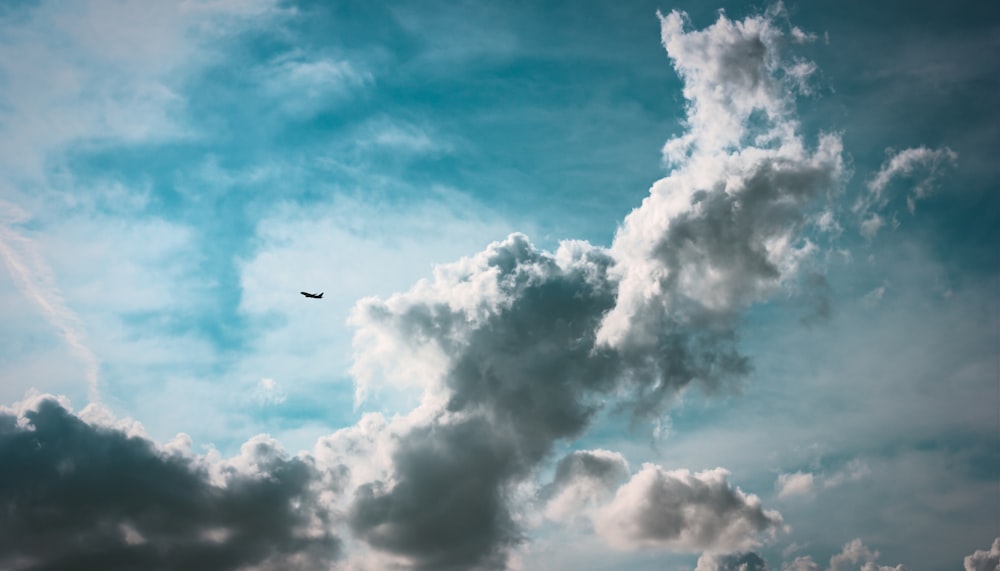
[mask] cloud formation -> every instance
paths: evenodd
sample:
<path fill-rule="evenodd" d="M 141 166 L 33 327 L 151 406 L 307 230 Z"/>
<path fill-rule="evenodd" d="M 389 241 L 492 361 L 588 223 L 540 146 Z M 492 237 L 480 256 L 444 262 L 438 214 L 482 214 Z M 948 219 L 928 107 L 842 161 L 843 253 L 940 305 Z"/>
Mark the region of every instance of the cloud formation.
<path fill-rule="evenodd" d="M 965 571 L 995 571 L 1000 570 L 1000 536 L 994 540 L 994 541 L 989 551 L 983 550 L 977 550 L 964 558 L 964 567 Z"/>
<path fill-rule="evenodd" d="M 886 191 L 893 181 L 900 178 L 911 179 L 912 185 L 906 197 L 907 208 L 911 214 L 915 212 L 917 201 L 924 198 L 931 193 L 938 178 L 946 167 L 954 166 L 959 155 L 950 148 L 933 149 L 923 146 L 896 151 L 887 150 L 888 157 L 867 185 L 868 192 L 857 201 L 853 209 L 860 219 L 860 231 L 864 237 L 872 239 L 886 223 L 881 213 L 891 201 Z"/>
<path fill-rule="evenodd" d="M 814 480 L 814 476 L 810 473 L 797 472 L 788 474 L 780 474 L 776 483 L 779 498 L 783 498 L 798 495 L 805 495 L 812 491 Z"/>
<path fill-rule="evenodd" d="M 876 562 L 880 552 L 871 550 L 858 538 L 846 543 L 840 552 L 832 556 L 826 571 L 906 571 L 906 567 L 900 564 L 894 567 L 881 565 Z M 802 556 L 796 558 L 790 563 L 783 566 L 783 571 L 820 571 L 821 567 L 809 556 Z"/>
<path fill-rule="evenodd" d="M 595 516 L 595 526 L 598 534 L 613 546 L 624 549 L 655 547 L 687 551 L 736 552 L 756 546 L 762 539 L 775 534 L 782 527 L 782 517 L 775 511 L 763 509 L 756 495 L 744 493 L 727 482 L 728 471 L 719 468 L 698 473 L 682 470 L 668 471 L 651 463 L 646 465 L 616 492 L 614 499 Z"/>
<path fill-rule="evenodd" d="M 598 341 L 624 351 L 647 351 L 659 343 L 663 331 L 691 329 L 711 332 L 716 340 L 732 334 L 732 320 L 751 303 L 765 298 L 797 276 L 801 265 L 815 247 L 800 234 L 817 201 L 838 191 L 843 175 L 842 146 L 838 137 L 825 134 L 811 150 L 799 136 L 790 89 L 780 78 L 785 67 L 778 48 L 782 34 L 767 16 L 750 17 L 738 23 L 723 17 L 705 30 L 685 32 L 683 14 L 674 12 L 661 18 L 663 43 L 685 85 L 684 94 L 688 101 L 688 132 L 667 142 L 663 156 L 677 167 L 669 176 L 654 183 L 642 205 L 627 216 L 610 249 L 616 261 L 611 275 L 620 282 L 616 307 L 604 318 Z"/>
<path fill-rule="evenodd" d="M 433 278 L 386 299 L 368 298 L 359 303 L 351 320 L 356 327 L 354 372 L 361 397 L 380 383 L 420 389 L 424 406 L 420 419 L 398 435 L 386 476 L 360 486 L 348 513 L 352 533 L 379 549 L 405 558 L 421 569 L 502 568 L 509 548 L 522 540 L 510 500 L 513 486 L 529 477 L 550 454 L 556 441 L 578 437 L 609 398 L 638 416 L 658 416 L 680 390 L 696 382 L 712 389 L 747 373 L 750 361 L 736 350 L 736 322 L 742 310 L 793 280 L 814 247 L 799 234 L 817 203 L 838 189 L 843 171 L 839 139 L 825 135 L 812 150 L 800 137 L 778 47 L 782 33 L 767 15 L 734 22 L 724 17 L 704 31 L 684 31 L 684 16 L 675 12 L 662 18 L 663 44 L 685 83 L 689 132 L 668 144 L 665 153 L 677 166 L 626 219 L 608 250 L 580 241 L 564 241 L 553 254 L 538 249 L 521 233 L 492 244 L 483 252 L 437 268 Z M 651 545 L 683 549 L 742 549 L 779 528 L 782 518 L 729 484 L 722 470 L 701 473 L 667 472 L 651 464 L 632 477 L 595 521 L 599 532 L 621 547 Z M 564 471 L 588 471 L 613 459 L 592 454 L 565 461 Z M 650 511 L 642 506 L 655 505 L 666 511 Z"/>
<path fill-rule="evenodd" d="M 6 508 L 0 514 L 0 568 L 24 570 L 148 569 L 153 570 L 326 569 L 339 554 L 341 542 L 330 530 L 334 515 L 319 498 L 320 488 L 328 489 L 335 483 L 323 475 L 308 457 L 288 458 L 273 440 L 260 436 L 244 444 L 241 455 L 227 461 L 190 455 L 182 442 L 160 447 L 144 437 L 77 416 L 53 397 L 41 396 L 13 410 L 0 411 L 0 495 Z"/>

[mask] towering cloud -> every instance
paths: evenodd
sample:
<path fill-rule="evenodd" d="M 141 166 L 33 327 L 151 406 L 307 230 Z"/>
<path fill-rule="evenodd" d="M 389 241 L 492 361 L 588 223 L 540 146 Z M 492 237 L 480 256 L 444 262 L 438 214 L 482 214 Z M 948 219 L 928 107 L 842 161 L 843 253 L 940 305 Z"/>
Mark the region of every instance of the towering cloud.
<path fill-rule="evenodd" d="M 310 458 L 287 458 L 273 442 L 260 437 L 245 444 L 241 455 L 228 462 L 215 462 L 161 446 L 122 430 L 84 421 L 54 399 L 42 397 L 17 412 L 0 412 L 0 499 L 5 507 L 0 513 L 0 568 L 24 570 L 165 570 L 314 570 L 327 569 L 340 550 L 340 540 L 330 532 L 333 515 L 319 499 L 320 486 L 330 489 L 335 483 L 318 472 Z"/>
<path fill-rule="evenodd" d="M 840 140 L 827 135 L 811 150 L 798 134 L 790 90 L 803 79 L 801 62 L 786 65 L 780 54 L 783 34 L 768 15 L 735 22 L 723 17 L 705 31 L 686 32 L 682 13 L 662 17 L 663 42 L 685 84 L 689 131 L 666 145 L 665 155 L 676 167 L 625 220 L 609 250 L 576 241 L 563 242 L 554 254 L 539 250 L 518 233 L 476 255 L 438 268 L 433 278 L 388 299 L 363 299 L 354 312 L 359 397 L 377 382 L 421 388 L 424 394 L 423 418 L 398 436 L 387 475 L 360 486 L 349 512 L 350 530 L 374 547 L 407 558 L 417 569 L 501 568 L 508 548 L 522 540 L 509 501 L 512 486 L 528 477 L 551 452 L 556 441 L 577 437 L 609 397 L 639 415 L 659 413 L 677 392 L 695 381 L 712 387 L 747 373 L 749 361 L 737 351 L 735 326 L 741 310 L 796 278 L 801 261 L 813 248 L 800 234 L 817 202 L 837 190 L 842 172 Z M 647 466 L 622 487 L 597 526 L 618 545 L 735 549 L 752 545 L 779 526 L 781 518 L 727 483 L 722 470 L 693 475 Z M 657 510 L 645 509 L 640 502 L 654 500 Z M 690 519 L 675 510 L 692 510 Z"/>

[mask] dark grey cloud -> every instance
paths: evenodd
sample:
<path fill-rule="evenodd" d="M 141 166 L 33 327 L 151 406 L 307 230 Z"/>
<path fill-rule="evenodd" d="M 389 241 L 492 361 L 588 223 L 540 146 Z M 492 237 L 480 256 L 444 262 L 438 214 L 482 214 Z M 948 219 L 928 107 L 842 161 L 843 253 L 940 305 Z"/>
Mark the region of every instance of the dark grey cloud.
<path fill-rule="evenodd" d="M 594 480 L 612 490 L 629 476 L 628 465 L 620 454 L 603 450 L 578 450 L 564 456 L 556 465 L 556 469 L 552 484 L 553 493 L 560 491 L 582 479 Z"/>
<path fill-rule="evenodd" d="M 434 277 L 390 298 L 360 301 L 352 319 L 357 328 L 355 372 L 361 396 L 377 381 L 423 389 L 423 406 L 397 436 L 388 474 L 359 487 L 348 515 L 352 531 L 377 549 L 401 556 L 420 569 L 502 568 L 509 548 L 522 540 L 510 500 L 512 488 L 530 476 L 552 453 L 555 443 L 578 437 L 606 402 L 645 419 L 659 416 L 677 393 L 695 382 L 712 390 L 742 377 L 750 370 L 749 359 L 738 351 L 737 323 L 742 309 L 794 280 L 813 246 L 799 234 L 819 201 L 836 190 L 843 172 L 838 138 L 824 136 L 813 151 L 799 138 L 776 46 L 782 33 L 764 16 L 733 23 L 724 17 L 706 31 L 685 33 L 678 14 L 663 19 L 664 45 L 686 83 L 690 129 L 677 170 L 654 185 L 647 200 L 625 219 L 610 249 L 568 240 L 553 253 L 539 250 L 517 233 L 480 253 L 436 269 Z M 634 532 L 608 532 L 622 544 L 652 543 L 658 546 L 746 548 L 777 529 L 782 519 L 724 480 L 682 479 L 663 472 L 653 485 L 641 487 L 653 469 L 644 469 L 619 491 L 653 494 L 641 499 L 666 508 L 695 510 L 693 517 L 659 521 L 660 513 L 614 500 L 604 521 L 612 527 L 629 526 L 620 517 L 636 518 Z M 560 467 L 569 472 L 597 467 L 577 456 Z M 747 123 L 754 112 L 762 116 L 751 130 Z"/>
<path fill-rule="evenodd" d="M 221 466 L 214 479 L 205 463 L 177 452 L 170 452 L 139 436 L 130 436 L 121 430 L 87 423 L 54 400 L 43 399 L 20 416 L 0 411 L 0 559 L 1 568 L 27 571 L 70 570 L 232 570 L 245 568 L 310 570 L 326 569 L 342 549 L 340 540 L 329 531 L 333 515 L 317 501 L 318 472 L 308 459 L 287 458 L 266 439 L 249 442 L 239 463 Z"/>
<path fill-rule="evenodd" d="M 361 486 L 349 513 L 349 524 L 353 532 L 373 546 L 390 552 L 408 555 L 417 569 L 438 569 L 502 568 L 505 560 L 504 550 L 521 540 L 509 510 L 504 485 L 520 465 L 514 458 L 517 452 L 512 441 L 494 435 L 492 425 L 481 418 L 472 418 L 455 424 L 425 426 L 403 435 L 393 461 L 399 480 L 389 489 L 382 481 Z"/>

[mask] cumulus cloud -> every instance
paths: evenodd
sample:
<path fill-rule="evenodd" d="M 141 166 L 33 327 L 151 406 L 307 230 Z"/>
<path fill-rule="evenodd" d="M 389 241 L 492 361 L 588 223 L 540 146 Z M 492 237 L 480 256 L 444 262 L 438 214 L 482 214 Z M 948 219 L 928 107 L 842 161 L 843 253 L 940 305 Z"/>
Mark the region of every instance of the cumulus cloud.
<path fill-rule="evenodd" d="M 964 567 L 965 571 L 996 571 L 1000 570 L 1000 536 L 994 540 L 994 541 L 989 551 L 981 550 L 977 550 L 964 558 Z"/>
<path fill-rule="evenodd" d="M 755 553 L 751 552 L 725 555 L 718 555 L 710 553 L 704 553 L 698 560 L 695 571 L 768 571 L 769 568 L 765 560 Z"/>
<path fill-rule="evenodd" d="M 0 493 L 6 507 L 0 514 L 0 567 L 7 569 L 106 569 L 111 571 L 141 568 L 155 570 L 326 569 L 339 554 L 341 542 L 331 531 L 335 515 L 318 500 L 319 486 L 333 486 L 308 457 L 288 458 L 273 440 L 260 436 L 245 444 L 239 456 L 225 461 L 191 454 L 182 439 L 170 446 L 160 446 L 145 438 L 98 422 L 90 423 L 68 410 L 66 401 L 42 395 L 16 408 L 0 411 Z"/>
<path fill-rule="evenodd" d="M 627 550 L 646 548 L 691 551 L 731 552 L 752 547 L 773 536 L 782 526 L 782 518 L 777 512 L 762 509 L 758 497 L 744 493 L 728 481 L 728 472 L 720 468 L 693 474 L 686 470 L 668 471 L 659 466 L 647 463 L 635 474 L 630 476 L 627 463 L 620 454 L 604 450 L 589 450 L 570 453 L 558 462 L 553 481 L 542 489 L 542 497 L 547 500 L 544 511 L 548 519 L 570 521 L 576 516 L 583 516 L 591 522 L 597 534 L 615 548 Z M 736 562 L 739 556 L 704 559 L 704 566 L 720 565 L 719 569 L 740 568 Z M 752 558 L 740 560 L 756 570 Z"/>
<path fill-rule="evenodd" d="M 767 16 L 751 17 L 737 23 L 721 17 L 706 30 L 685 32 L 683 16 L 676 12 L 662 18 L 663 43 L 685 85 L 684 94 L 688 101 L 688 132 L 666 143 L 664 156 L 677 166 L 671 175 L 655 183 L 641 206 L 627 216 L 611 248 L 615 261 L 611 276 L 620 281 L 617 304 L 604 320 L 599 336 L 601 343 L 624 350 L 647 350 L 658 343 L 661 331 L 693 325 L 721 339 L 736 315 L 750 303 L 763 299 L 797 276 L 802 263 L 815 248 L 799 234 L 819 199 L 837 191 L 843 175 L 842 146 L 837 136 L 823 135 L 813 150 L 800 138 L 788 87 L 779 77 L 786 64 L 779 56 L 777 44 L 781 33 Z"/>
<path fill-rule="evenodd" d="M 384 474 L 359 486 L 347 515 L 354 536 L 421 569 L 495 568 L 504 566 L 508 549 L 522 540 L 510 500 L 513 488 L 533 474 L 559 441 L 578 437 L 608 400 L 637 415 L 658 418 L 678 392 L 695 382 L 712 389 L 745 375 L 751 364 L 737 349 L 736 322 L 742 310 L 794 280 L 814 247 L 800 235 L 824 197 L 838 190 L 843 171 L 840 140 L 824 135 L 812 149 L 798 136 L 787 66 L 777 49 L 783 34 L 769 15 L 732 21 L 723 16 L 705 31 L 686 31 L 682 13 L 661 16 L 664 46 L 685 84 L 688 132 L 665 146 L 665 156 L 677 166 L 625 220 L 609 249 L 578 241 L 563 241 L 554 253 L 539 250 L 521 233 L 493 243 L 485 251 L 437 268 L 433 277 L 389 298 L 361 300 L 351 317 L 356 330 L 354 372 L 360 399 L 379 383 L 421 390 L 424 412 L 380 451 L 390 459 Z M 752 546 L 781 526 L 780 515 L 762 509 L 757 498 L 729 485 L 724 470 L 699 473 L 667 472 L 650 464 L 637 473 L 595 517 L 596 529 L 620 547 L 647 545 L 684 549 L 740 549 Z M 572 503 L 587 505 L 606 482 L 595 471 L 621 477 L 619 459 L 592 451 L 564 459 L 562 480 L 553 489 L 552 515 L 566 516 Z"/>
<path fill-rule="evenodd" d="M 765 538 L 773 535 L 782 527 L 782 518 L 777 512 L 763 509 L 757 496 L 743 492 L 728 482 L 728 472 L 719 468 L 694 474 L 686 470 L 667 471 L 653 464 L 646 464 L 631 480 L 617 491 L 614 499 L 595 516 L 595 526 L 599 535 L 615 547 L 629 549 L 652 547 L 691 551 L 703 550 L 725 552 L 741 551 L 757 545 Z"/>
<path fill-rule="evenodd" d="M 906 571 L 906 567 L 901 564 L 894 567 L 881 565 L 876 562 L 880 552 L 872 550 L 863 544 L 862 539 L 854 539 L 843 546 L 842 551 L 832 556 L 826 571 Z M 821 567 L 809 556 L 802 556 L 795 559 L 783 567 L 783 571 L 820 571 Z"/>

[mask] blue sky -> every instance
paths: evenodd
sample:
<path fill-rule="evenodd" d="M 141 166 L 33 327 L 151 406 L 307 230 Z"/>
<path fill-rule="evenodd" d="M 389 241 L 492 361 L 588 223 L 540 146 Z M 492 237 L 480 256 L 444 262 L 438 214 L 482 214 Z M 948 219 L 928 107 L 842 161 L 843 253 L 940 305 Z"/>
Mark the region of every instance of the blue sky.
<path fill-rule="evenodd" d="M 786 569 L 953 568 L 989 560 L 1000 529 L 1000 335 L 996 109 L 1000 12 L 986 3 L 788 2 L 782 5 L 688 2 L 326 3 L 235 0 L 148 3 L 96 1 L 0 3 L 0 420 L 0 459 L 17 474 L 0 487 L 26 514 L 47 505 L 60 524 L 7 516 L 22 544 L 0 542 L 0 562 L 18 569 L 49 569 L 63 558 L 126 568 L 145 556 L 145 568 L 318 569 L 441 568 L 606 569 Z M 151 517 L 161 496 L 136 503 L 111 495 L 86 508 L 31 487 L 48 476 L 86 496 L 86 446 L 113 441 L 123 458 L 165 465 L 143 482 L 208 490 L 288 526 L 244 528 L 222 507 L 176 515 L 191 536 L 170 536 Z M 57 438 L 60 430 L 80 435 L 81 449 L 31 457 L 29 439 Z M 263 481 L 287 503 L 255 503 L 250 492 Z M 128 460 L 92 467 L 113 482 Z M 78 525 L 107 514 L 107 531 Z M 162 540 L 178 558 L 156 560 Z M 299 290 L 326 292 L 321 301 L 302 299 Z"/>

